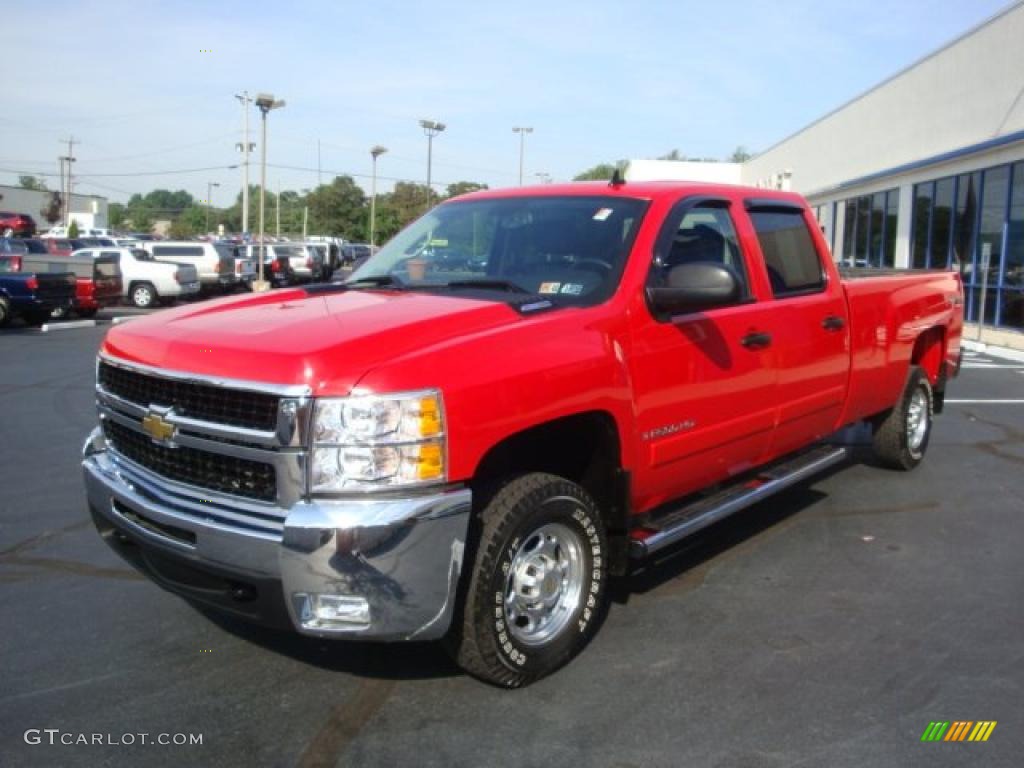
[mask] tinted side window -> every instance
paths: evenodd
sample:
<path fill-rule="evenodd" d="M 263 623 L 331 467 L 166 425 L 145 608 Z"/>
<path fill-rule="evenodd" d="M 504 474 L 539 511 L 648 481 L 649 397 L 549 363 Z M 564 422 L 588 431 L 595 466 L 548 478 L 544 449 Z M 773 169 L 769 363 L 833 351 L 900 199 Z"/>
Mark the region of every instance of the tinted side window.
<path fill-rule="evenodd" d="M 749 297 L 747 275 L 730 215 L 727 209 L 720 207 L 694 207 L 685 211 L 678 220 L 671 238 L 666 240 L 656 253 L 648 284 L 657 285 L 666 284 L 668 272 L 674 267 L 689 263 L 706 262 L 718 263 L 732 268 L 740 281 L 742 297 Z"/>
<path fill-rule="evenodd" d="M 825 287 L 824 275 L 819 257 L 801 212 L 795 211 L 751 211 L 750 216 L 764 256 L 773 294 L 777 297 L 820 291 Z"/>

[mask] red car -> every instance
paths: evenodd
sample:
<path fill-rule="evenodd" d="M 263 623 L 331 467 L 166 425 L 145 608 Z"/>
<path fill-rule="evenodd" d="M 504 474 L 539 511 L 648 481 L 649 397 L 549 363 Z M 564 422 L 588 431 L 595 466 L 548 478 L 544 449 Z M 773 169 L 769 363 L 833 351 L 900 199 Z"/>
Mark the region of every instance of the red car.
<path fill-rule="evenodd" d="M 10 230 L 13 236 L 30 237 L 36 233 L 36 223 L 32 217 L 24 214 L 0 211 L 0 236 Z"/>
<path fill-rule="evenodd" d="M 613 181 L 484 191 L 448 201 L 407 227 L 342 284 L 311 285 L 172 309 L 110 329 L 96 366 L 100 426 L 85 443 L 83 467 L 89 503 L 102 539 L 165 589 L 234 615 L 316 636 L 380 641 L 445 639 L 457 662 L 475 676 L 504 687 L 523 686 L 557 669 L 582 649 L 598 628 L 610 578 L 724 517 L 849 459 L 840 430 L 853 425 L 871 430 L 877 463 L 907 471 L 922 462 L 949 383 L 959 370 L 964 288 L 955 271 L 838 270 L 806 201 L 795 194 L 723 185 Z"/>

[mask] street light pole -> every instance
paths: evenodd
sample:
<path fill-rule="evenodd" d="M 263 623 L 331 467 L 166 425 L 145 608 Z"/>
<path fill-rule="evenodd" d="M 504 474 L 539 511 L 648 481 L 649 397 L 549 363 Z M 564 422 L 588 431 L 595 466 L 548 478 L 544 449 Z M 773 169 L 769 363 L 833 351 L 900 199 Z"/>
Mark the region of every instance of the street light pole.
<path fill-rule="evenodd" d="M 221 186 L 216 182 L 212 182 L 208 181 L 208 190 L 206 202 L 207 203 L 206 210 L 206 226 L 205 224 L 206 233 L 208 234 L 210 230 L 210 215 L 212 203 L 212 188 Z"/>
<path fill-rule="evenodd" d="M 525 135 L 533 132 L 533 127 L 519 127 L 517 126 L 512 129 L 514 133 L 518 133 L 520 137 L 519 170 L 519 185 L 523 186 L 524 163 Z"/>
<path fill-rule="evenodd" d="M 419 123 L 428 139 L 428 155 L 427 178 L 427 208 L 430 208 L 432 192 L 431 180 L 432 166 L 432 142 L 434 137 L 446 129 L 445 124 L 435 121 L 423 119 Z"/>
<path fill-rule="evenodd" d="M 387 148 L 380 145 L 376 145 L 371 148 L 370 153 L 372 157 L 371 207 L 370 216 L 370 227 L 369 238 L 371 249 L 375 246 L 375 214 L 376 192 L 377 170 L 377 161 L 379 156 L 387 152 Z"/>
<path fill-rule="evenodd" d="M 262 93 L 257 95 L 255 102 L 262 116 L 261 155 L 261 175 L 259 229 L 259 264 L 258 283 L 254 283 L 253 291 L 265 291 L 269 289 L 269 285 L 264 279 L 265 243 L 265 194 L 266 188 L 267 116 L 268 112 L 285 106 L 285 100 L 276 100 L 272 94 Z"/>
<path fill-rule="evenodd" d="M 243 141 L 235 146 L 243 153 L 242 212 L 242 232 L 246 235 L 249 231 L 249 155 L 254 147 L 249 141 L 248 105 L 252 100 L 244 90 L 240 95 L 236 94 L 235 98 L 240 101 L 243 111 Z"/>

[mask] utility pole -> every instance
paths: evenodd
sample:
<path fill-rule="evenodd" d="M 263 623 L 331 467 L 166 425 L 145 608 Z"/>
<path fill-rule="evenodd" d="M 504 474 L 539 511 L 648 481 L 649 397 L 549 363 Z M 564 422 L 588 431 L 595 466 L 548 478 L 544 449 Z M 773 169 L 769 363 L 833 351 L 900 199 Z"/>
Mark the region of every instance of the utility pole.
<path fill-rule="evenodd" d="M 387 152 L 387 148 L 380 145 L 374 145 L 370 151 L 372 158 L 373 169 L 371 187 L 371 202 L 369 239 L 371 248 L 375 245 L 375 214 L 376 192 L 377 168 L 377 161 L 379 156 Z"/>
<path fill-rule="evenodd" d="M 308 205 L 304 206 L 303 215 L 303 241 L 307 241 L 308 223 Z"/>
<path fill-rule="evenodd" d="M 212 188 L 218 187 L 221 185 L 216 182 L 212 182 L 208 181 L 208 190 L 206 204 L 206 223 L 205 228 L 207 235 L 210 230 L 210 215 L 212 203 Z"/>
<path fill-rule="evenodd" d="M 280 238 L 281 230 L 281 190 L 280 181 L 278 180 L 277 188 L 276 211 L 276 236 Z"/>
<path fill-rule="evenodd" d="M 68 148 L 67 155 L 61 159 L 67 166 L 65 195 L 64 216 L 64 227 L 70 227 L 72 180 L 72 163 L 77 160 L 73 155 L 73 145 L 80 142 L 72 136 L 70 138 L 61 140 L 60 143 L 66 143 Z"/>
<path fill-rule="evenodd" d="M 432 142 L 434 137 L 446 129 L 445 124 L 435 121 L 423 119 L 419 123 L 428 139 L 427 191 L 427 208 L 429 209 L 431 205 L 432 191 L 431 181 L 432 163 Z"/>
<path fill-rule="evenodd" d="M 525 135 L 533 132 L 533 127 L 513 127 L 513 132 L 519 134 L 520 138 L 519 167 L 519 185 L 523 186 Z"/>
<path fill-rule="evenodd" d="M 260 225 L 259 249 L 260 257 L 258 262 L 259 270 L 259 276 L 258 283 L 253 283 L 253 290 L 259 292 L 268 290 L 270 286 L 264 279 L 264 264 L 266 252 L 264 241 L 266 171 L 266 131 L 267 113 L 272 110 L 285 107 L 285 100 L 276 100 L 272 94 L 262 93 L 257 95 L 255 102 L 262 115 L 261 164 L 260 209 L 259 221 Z"/>
<path fill-rule="evenodd" d="M 243 141 L 235 146 L 243 153 L 242 174 L 242 233 L 249 233 L 249 154 L 254 149 L 255 145 L 249 141 L 248 105 L 253 101 L 245 90 L 240 95 L 236 93 L 235 98 L 240 101 L 243 112 Z"/>
<path fill-rule="evenodd" d="M 321 156 L 321 143 L 319 137 L 317 140 L 317 164 L 318 182 L 318 186 L 322 186 Z"/>

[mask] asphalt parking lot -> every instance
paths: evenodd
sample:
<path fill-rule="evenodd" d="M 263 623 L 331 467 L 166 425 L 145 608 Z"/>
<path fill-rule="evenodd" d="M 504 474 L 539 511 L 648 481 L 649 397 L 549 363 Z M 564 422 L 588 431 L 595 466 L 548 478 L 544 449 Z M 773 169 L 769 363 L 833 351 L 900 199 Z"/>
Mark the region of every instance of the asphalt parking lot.
<path fill-rule="evenodd" d="M 616 585 L 616 601 L 594 643 L 567 669 L 525 690 L 508 692 L 483 685 L 462 674 L 436 645 L 380 646 L 330 643 L 273 633 L 205 615 L 134 574 L 102 544 L 88 520 L 78 465 L 79 446 L 95 420 L 92 391 L 93 357 L 105 330 L 102 326 L 43 334 L 18 331 L 0 332 L 0 614 L 3 618 L 0 765 L 189 765 L 684 766 L 1019 766 L 1024 735 L 1024 364 L 974 354 L 950 389 L 948 410 L 939 418 L 925 464 L 904 475 L 854 462 L 707 530 L 670 556 Z M 26 729 L 54 729 L 73 734 L 202 734 L 201 746 L 25 744 Z M 996 720 L 998 724 L 987 743 L 921 743 L 921 734 L 933 720 Z"/>

